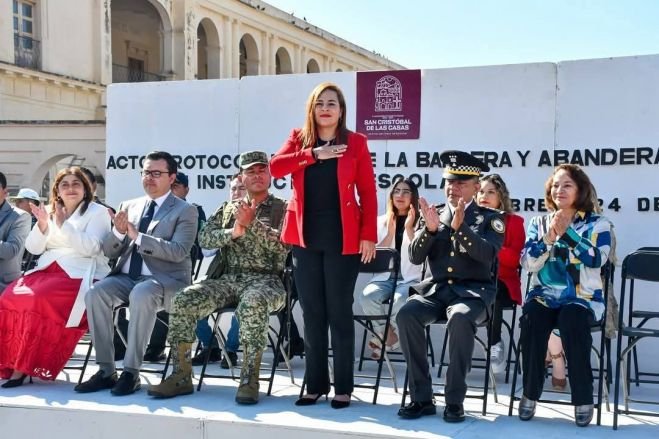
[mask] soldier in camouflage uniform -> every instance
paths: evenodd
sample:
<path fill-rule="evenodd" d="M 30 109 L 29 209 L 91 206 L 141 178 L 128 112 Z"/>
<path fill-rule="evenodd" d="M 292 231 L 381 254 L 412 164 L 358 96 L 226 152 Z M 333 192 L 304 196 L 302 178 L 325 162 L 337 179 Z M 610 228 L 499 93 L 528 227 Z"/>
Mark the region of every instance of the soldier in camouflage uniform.
<path fill-rule="evenodd" d="M 199 235 L 199 243 L 204 248 L 218 248 L 219 252 L 210 265 L 207 278 L 178 292 L 174 298 L 170 315 L 169 343 L 172 347 L 173 373 L 162 383 L 149 389 L 149 395 L 163 398 L 193 393 L 191 370 L 191 345 L 195 338 L 194 330 L 198 319 L 210 315 L 217 307 L 236 306 L 236 314 L 240 323 L 240 340 L 244 347 L 244 357 L 236 402 L 243 404 L 254 404 L 258 402 L 259 372 L 262 353 L 266 346 L 269 314 L 284 307 L 286 294 L 280 276 L 283 270 L 288 249 L 280 242 L 281 223 L 286 209 L 286 202 L 268 192 L 270 177 L 267 153 L 253 151 L 240 154 L 240 166 L 243 180 L 248 192 L 245 199 L 224 204 L 210 217 Z"/>

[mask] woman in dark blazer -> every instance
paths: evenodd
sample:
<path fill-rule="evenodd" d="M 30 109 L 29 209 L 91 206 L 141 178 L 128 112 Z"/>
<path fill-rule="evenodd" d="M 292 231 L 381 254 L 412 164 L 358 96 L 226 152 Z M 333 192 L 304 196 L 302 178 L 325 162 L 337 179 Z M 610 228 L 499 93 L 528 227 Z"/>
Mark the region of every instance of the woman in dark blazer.
<path fill-rule="evenodd" d="M 353 293 L 360 263 L 369 261 L 375 256 L 377 205 L 374 171 L 365 136 L 348 130 L 345 123 L 346 113 L 345 97 L 337 85 L 326 82 L 318 85 L 309 96 L 306 106 L 306 120 L 303 128 L 293 130 L 288 139 L 271 160 L 272 177 L 279 178 L 292 174 L 293 194 L 288 204 L 281 240 L 293 246 L 293 267 L 304 318 L 307 395 L 297 401 L 295 405 L 311 405 L 330 390 L 328 363 L 328 326 L 331 332 L 333 355 L 335 396 L 331 403 L 334 408 L 348 407 L 354 386 L 353 375 L 354 350 Z"/>

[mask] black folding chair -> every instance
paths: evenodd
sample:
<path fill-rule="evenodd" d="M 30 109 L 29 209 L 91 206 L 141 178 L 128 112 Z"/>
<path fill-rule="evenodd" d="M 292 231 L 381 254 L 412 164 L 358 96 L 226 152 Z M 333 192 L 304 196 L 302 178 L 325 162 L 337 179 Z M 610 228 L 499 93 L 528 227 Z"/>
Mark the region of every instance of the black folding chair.
<path fill-rule="evenodd" d="M 81 339 L 78 343 L 78 345 L 84 345 L 88 346 L 85 356 L 81 358 L 74 352 L 63 369 L 66 370 L 79 370 L 80 372 L 78 384 L 82 383 L 83 378 L 93 349 L 93 344 L 89 332 L 87 332 Z M 81 363 L 77 365 L 69 365 L 70 362 Z"/>
<path fill-rule="evenodd" d="M 387 352 L 386 336 L 391 326 L 391 314 L 394 302 L 393 298 L 396 290 L 397 280 L 400 270 L 400 256 L 397 250 L 390 248 L 376 248 L 376 256 L 370 263 L 361 263 L 359 270 L 360 273 L 369 273 L 373 274 L 384 273 L 390 273 L 394 281 L 392 287 L 390 300 L 387 301 L 387 310 L 386 314 L 373 315 L 357 314 L 353 316 L 354 321 L 361 326 L 364 330 L 361 356 L 363 357 L 363 351 L 367 336 L 370 335 L 377 340 L 381 354 L 377 360 L 377 372 L 375 376 L 360 374 L 356 374 L 355 377 L 362 378 L 375 378 L 374 384 L 360 383 L 353 385 L 356 387 L 374 389 L 373 405 L 377 403 L 377 399 L 382 372 L 383 365 L 386 360 L 395 391 L 397 392 L 397 384 L 395 374 Z M 380 335 L 375 329 L 373 322 L 384 322 L 384 332 Z M 361 370 L 362 362 L 360 358 L 359 370 Z"/>
<path fill-rule="evenodd" d="M 277 368 L 278 353 L 281 355 L 284 361 L 292 383 L 295 384 L 295 382 L 290 362 L 289 353 L 284 349 L 283 342 L 286 338 L 290 340 L 290 330 L 292 314 L 293 309 L 297 301 L 292 298 L 292 269 L 288 262 L 282 274 L 282 279 L 286 293 L 286 303 L 283 309 L 270 313 L 270 317 L 279 317 L 280 313 L 284 312 L 283 324 L 280 323 L 278 329 L 269 324 L 268 338 L 269 344 L 273 354 L 273 358 L 269 377 L 259 377 L 259 381 L 269 381 L 267 395 L 271 394 L 274 378 Z M 232 306 L 216 309 L 211 315 L 214 321 L 212 332 L 216 338 L 220 347 L 225 353 L 226 338 L 219 324 L 223 315 L 235 313 L 236 308 Z M 207 368 L 210 357 L 211 350 L 209 349 L 206 354 L 200 375 L 197 390 L 200 391 L 204 378 L 232 379 L 236 379 L 234 372 L 234 365 L 229 356 L 225 357 L 229 366 L 230 375 L 224 374 L 213 374 L 207 373 Z"/>
<path fill-rule="evenodd" d="M 114 308 L 114 316 L 113 318 L 115 331 L 125 348 L 127 345 L 126 334 L 124 334 L 119 325 L 119 320 L 120 310 L 128 310 L 128 303 L 124 303 Z M 161 381 L 165 380 L 171 359 L 171 349 L 166 356 L 165 364 L 161 369 L 147 368 L 143 367 L 139 369 L 139 372 L 144 373 L 152 373 L 161 375 Z M 168 323 L 162 320 L 156 315 L 156 320 L 168 328 Z M 123 368 L 116 368 L 119 370 L 123 370 Z"/>
<path fill-rule="evenodd" d="M 193 282 L 197 280 L 199 276 L 201 267 L 204 259 L 203 254 L 200 253 L 200 256 L 194 260 L 194 262 L 192 266 L 192 280 Z"/>
<path fill-rule="evenodd" d="M 633 319 L 642 319 L 635 327 L 643 328 L 647 322 L 655 318 L 659 318 L 659 311 L 634 309 L 633 304 L 633 290 L 630 290 L 629 305 L 628 307 L 629 311 L 628 322 L 630 327 Z M 632 357 L 634 374 L 634 381 L 637 387 L 642 383 L 659 384 L 659 373 L 655 372 L 645 372 L 639 370 L 638 361 L 638 356 L 636 346 L 634 346 L 631 353 Z M 637 251 L 659 252 L 659 247 L 640 247 Z M 627 379 L 630 380 L 631 367 L 627 371 Z"/>
<path fill-rule="evenodd" d="M 511 365 L 515 364 L 516 360 L 512 355 L 514 350 L 515 338 L 517 307 L 518 309 L 517 303 L 510 306 L 503 306 L 502 311 L 511 311 L 511 316 L 510 323 L 504 319 L 502 320 L 502 324 L 505 328 L 508 335 L 508 340 L 509 340 L 506 358 L 505 379 L 505 383 L 509 383 L 509 376 L 511 369 Z M 445 357 L 448 341 L 447 337 L 444 337 L 440 359 L 437 377 L 441 378 L 443 367 L 448 367 L 448 362 L 446 362 Z M 472 359 L 472 363 L 477 363 L 471 367 L 473 368 L 478 369 L 485 369 L 486 358 L 476 357 Z M 496 312 L 496 308 L 498 305 L 495 300 L 493 312 Z"/>
<path fill-rule="evenodd" d="M 634 399 L 630 396 L 629 376 L 626 371 L 629 355 L 641 341 L 650 338 L 659 338 L 659 329 L 645 327 L 633 324 L 632 318 L 644 315 L 638 310 L 634 309 L 633 299 L 636 281 L 653 282 L 659 282 L 659 251 L 647 250 L 640 249 L 626 256 L 622 265 L 622 282 L 619 308 L 619 328 L 617 342 L 616 371 L 614 405 L 614 415 L 613 430 L 618 428 L 618 413 L 652 416 L 659 416 L 659 413 L 633 410 L 629 410 L 629 401 L 644 404 L 659 404 L 659 401 L 653 401 Z M 627 323 L 624 322 L 626 284 L 629 283 L 628 318 Z M 621 373 L 624 378 L 622 385 L 624 402 L 624 410 L 619 408 L 619 401 L 620 379 Z M 627 338 L 627 346 L 622 350 L 623 337 Z M 656 289 L 657 285 L 643 285 L 648 287 Z M 644 383 L 656 383 L 656 381 L 643 380 Z M 648 313 L 657 312 L 654 310 L 647 310 Z"/>
<path fill-rule="evenodd" d="M 604 281 L 603 284 L 603 300 L 605 308 L 602 319 L 594 323 L 591 327 L 591 333 L 600 333 L 600 343 L 598 349 L 593 341 L 591 349 L 597 361 L 597 366 L 598 374 L 596 378 L 598 382 L 596 400 L 594 407 L 597 411 L 596 425 L 601 425 L 602 400 L 605 399 L 608 408 L 608 389 L 604 385 L 605 380 L 609 373 L 609 367 L 610 361 L 605 358 L 607 353 L 605 332 L 606 316 L 608 304 L 609 282 Z M 514 402 L 520 400 L 520 397 L 516 396 L 517 377 L 519 373 L 521 365 L 520 361 L 521 353 L 521 339 L 515 347 L 515 354 L 516 360 L 511 389 L 508 416 L 512 416 Z M 614 267 L 608 260 L 601 270 L 601 276 L 605 280 L 613 276 Z M 537 402 L 544 403 L 566 405 L 572 405 L 571 402 L 554 399 L 541 399 Z M 569 394 L 569 392 L 550 389 L 546 389 L 542 392 Z M 527 292 L 530 287 L 530 282 L 532 273 L 528 273 Z"/>

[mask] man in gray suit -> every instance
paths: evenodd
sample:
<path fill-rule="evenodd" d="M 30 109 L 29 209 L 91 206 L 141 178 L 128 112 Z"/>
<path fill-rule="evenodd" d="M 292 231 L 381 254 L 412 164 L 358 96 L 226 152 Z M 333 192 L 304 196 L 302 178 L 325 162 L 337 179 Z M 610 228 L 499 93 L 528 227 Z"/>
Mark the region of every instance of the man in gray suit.
<path fill-rule="evenodd" d="M 176 177 L 177 163 L 169 153 L 156 151 L 146 155 L 142 172 L 142 182 L 147 196 L 121 203 L 114 219 L 114 228 L 103 241 L 104 252 L 110 258 L 118 258 L 117 264 L 109 276 L 95 284 L 88 292 L 85 298 L 88 320 L 100 370 L 87 381 L 76 386 L 75 391 L 83 393 L 111 389 L 112 395 L 121 396 L 131 394 L 140 389 L 139 369 L 159 310 L 169 310 L 173 294 L 191 283 L 191 266 L 190 253 L 197 231 L 197 208 L 172 195 L 170 188 Z M 124 370 L 118 379 L 115 371 L 113 337 L 113 311 L 116 306 L 129 303 L 130 322 L 128 326 L 126 354 L 124 360 Z"/>
<path fill-rule="evenodd" d="M 20 209 L 12 207 L 7 200 L 7 181 L 5 175 L 0 172 L 0 295 L 7 285 L 16 279 L 21 276 L 21 263 L 24 251 L 24 245 L 31 226 L 31 218 L 30 214 L 25 212 Z"/>

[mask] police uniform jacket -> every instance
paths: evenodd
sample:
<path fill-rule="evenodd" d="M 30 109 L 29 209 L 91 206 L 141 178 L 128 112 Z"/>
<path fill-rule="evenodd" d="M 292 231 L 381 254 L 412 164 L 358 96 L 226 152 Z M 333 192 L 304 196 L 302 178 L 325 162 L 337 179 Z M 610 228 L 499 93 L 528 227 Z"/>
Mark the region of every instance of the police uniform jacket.
<path fill-rule="evenodd" d="M 426 259 L 432 278 L 412 287 L 414 293 L 429 295 L 437 292 L 441 294 L 449 290 L 463 298 L 479 298 L 489 305 L 494 301 L 496 294 L 493 272 L 497 255 L 503 243 L 505 228 L 502 212 L 492 209 L 479 206 L 473 201 L 466 209 L 464 221 L 457 231 L 453 231 L 451 227 L 452 213 L 447 205 L 438 206 L 440 224 L 436 233 L 430 233 L 422 222 L 410 246 L 410 259 L 412 263 L 421 264 Z"/>

